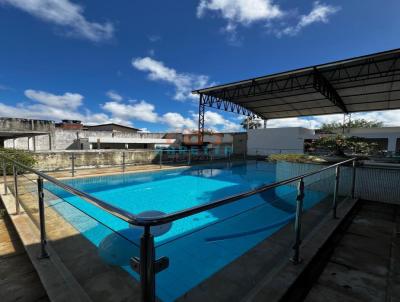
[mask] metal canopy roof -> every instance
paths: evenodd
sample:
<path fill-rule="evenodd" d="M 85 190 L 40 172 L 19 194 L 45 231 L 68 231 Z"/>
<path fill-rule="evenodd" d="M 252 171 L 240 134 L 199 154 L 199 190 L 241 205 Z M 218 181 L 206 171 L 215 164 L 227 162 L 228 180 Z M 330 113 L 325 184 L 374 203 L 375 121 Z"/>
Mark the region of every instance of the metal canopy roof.
<path fill-rule="evenodd" d="M 213 87 L 193 91 L 193 93 L 200 94 L 200 107 L 205 106 L 252 116 L 256 115 L 264 119 L 270 119 L 317 115 L 396 109 L 400 109 L 400 49 L 388 51 L 349 59 L 290 71 Z"/>

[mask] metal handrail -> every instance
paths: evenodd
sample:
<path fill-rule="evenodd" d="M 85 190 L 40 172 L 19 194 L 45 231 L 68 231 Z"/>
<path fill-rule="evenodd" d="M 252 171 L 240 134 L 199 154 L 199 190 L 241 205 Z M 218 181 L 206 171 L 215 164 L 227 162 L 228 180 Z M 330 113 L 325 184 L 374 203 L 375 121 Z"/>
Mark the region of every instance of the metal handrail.
<path fill-rule="evenodd" d="M 19 167 L 27 171 L 31 172 L 48 181 L 52 183 L 66 191 L 81 198 L 98 207 L 103 209 L 107 212 L 125 221 L 130 223 L 136 220 L 136 216 L 118 207 L 112 205 L 93 196 L 89 194 L 72 187 L 52 177 L 33 168 L 29 167 L 14 160 L 0 153 L 0 158 L 6 160 Z"/>
<path fill-rule="evenodd" d="M 318 174 L 329 169 L 336 168 L 335 177 L 335 186 L 333 204 L 333 218 L 336 218 L 337 197 L 339 182 L 339 174 L 340 166 L 352 162 L 353 171 L 352 178 L 352 190 L 351 195 L 354 199 L 355 185 L 355 176 L 356 158 L 352 158 L 326 167 L 318 170 L 307 173 L 271 184 L 263 185 L 253 190 L 183 210 L 160 216 L 152 217 L 139 217 L 120 208 L 109 204 L 84 192 L 76 189 L 46 174 L 18 162 L 13 159 L 9 158 L 0 152 L 0 156 L 3 160 L 3 168 L 5 191 L 6 194 L 6 161 L 11 161 L 13 168 L 16 204 L 17 208 L 17 214 L 19 214 L 19 205 L 17 187 L 17 166 L 38 176 L 38 198 L 40 219 L 41 251 L 39 258 L 42 259 L 49 257 L 46 248 L 46 237 L 44 208 L 43 179 L 44 179 L 81 198 L 115 216 L 131 224 L 139 226 L 143 226 L 143 231 L 140 241 L 140 257 L 134 257 L 130 259 L 131 268 L 139 274 L 141 283 L 142 297 L 142 302 L 152 302 L 156 301 L 156 295 L 155 284 L 156 280 L 155 275 L 169 266 L 169 257 L 163 257 L 156 259 L 154 237 L 151 232 L 151 226 L 160 225 L 180 219 L 211 209 L 216 208 L 259 193 L 284 185 L 298 181 L 296 201 L 295 232 L 295 242 L 293 246 L 294 254 L 290 259 L 295 265 L 301 262 L 300 254 L 302 218 L 304 195 L 304 178 Z"/>
<path fill-rule="evenodd" d="M 270 184 L 260 186 L 252 190 L 246 192 L 231 196 L 225 198 L 189 208 L 187 209 L 156 217 L 136 217 L 135 225 L 144 226 L 151 226 L 160 225 L 177 220 L 211 209 L 234 202 L 235 201 L 266 191 L 273 188 L 291 183 L 302 179 L 311 176 L 347 163 L 353 162 L 357 158 L 352 158 L 347 160 L 337 163 L 315 171 L 309 172 L 305 174 L 288 179 L 280 181 Z"/>
<path fill-rule="evenodd" d="M 291 183 L 336 167 L 356 160 L 356 158 L 352 158 L 326 167 L 315 171 L 309 172 L 299 176 L 269 184 L 260 186 L 252 190 L 207 203 L 171 213 L 159 216 L 151 217 L 139 217 L 120 208 L 112 205 L 93 196 L 70 186 L 46 174 L 22 164 L 1 154 L 0 155 L 1 158 L 5 159 L 22 168 L 36 174 L 46 180 L 77 196 L 82 198 L 90 203 L 95 205 L 131 224 L 139 226 L 153 226 L 160 225 L 187 217 L 208 210 L 224 205 L 228 204 L 233 202 L 268 190 L 274 188 Z"/>

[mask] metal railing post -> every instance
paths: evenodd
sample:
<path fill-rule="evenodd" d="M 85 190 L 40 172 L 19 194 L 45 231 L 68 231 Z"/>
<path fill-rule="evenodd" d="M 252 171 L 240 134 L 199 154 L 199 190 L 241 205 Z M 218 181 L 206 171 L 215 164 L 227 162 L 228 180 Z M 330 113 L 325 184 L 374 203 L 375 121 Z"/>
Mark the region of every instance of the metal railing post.
<path fill-rule="evenodd" d="M 351 192 L 351 196 L 353 200 L 355 197 L 355 191 L 356 175 L 356 160 L 354 159 L 352 163 L 352 179 Z"/>
<path fill-rule="evenodd" d="M 340 166 L 337 166 L 335 170 L 335 180 L 333 196 L 332 213 L 333 220 L 337 218 L 337 197 L 339 189 L 340 170 Z"/>
<path fill-rule="evenodd" d="M 294 224 L 295 230 L 295 242 L 293 247 L 294 251 L 293 257 L 290 260 L 292 263 L 297 264 L 301 262 L 300 254 L 301 236 L 301 223 L 303 207 L 304 195 L 304 180 L 305 179 L 301 178 L 298 184 L 297 190 L 296 205 L 296 209 L 295 226 Z"/>
<path fill-rule="evenodd" d="M 126 152 L 122 151 L 122 171 L 125 172 L 125 153 Z"/>
<path fill-rule="evenodd" d="M 188 152 L 188 165 L 191 165 L 191 149 L 189 149 Z"/>
<path fill-rule="evenodd" d="M 159 168 L 162 169 L 162 159 L 163 151 L 164 150 L 160 149 L 160 153 L 158 154 L 160 154 L 159 163 Z"/>
<path fill-rule="evenodd" d="M 155 266 L 154 268 L 155 261 L 155 257 L 154 238 L 150 231 L 150 226 L 144 226 L 144 232 L 141 238 L 140 251 L 140 275 L 142 294 L 142 302 L 155 302 Z"/>
<path fill-rule="evenodd" d="M 20 206 L 19 202 L 18 187 L 18 171 L 17 167 L 13 164 L 13 168 L 14 184 L 14 193 L 16 205 L 16 213 L 19 214 L 20 214 Z"/>
<path fill-rule="evenodd" d="M 7 181 L 7 170 L 6 172 L 7 165 L 6 160 L 3 160 L 3 175 L 4 189 L 4 193 L 5 195 L 8 194 Z"/>
<path fill-rule="evenodd" d="M 70 158 L 71 160 L 71 174 L 73 178 L 75 175 L 75 155 L 76 154 L 72 153 Z"/>
<path fill-rule="evenodd" d="M 40 227 L 41 253 L 40 251 L 39 259 L 49 258 L 49 255 L 46 249 L 46 245 L 47 243 L 46 239 L 45 222 L 45 216 L 44 199 L 43 184 L 43 180 L 40 176 L 37 180 L 38 196 L 39 213 Z"/>

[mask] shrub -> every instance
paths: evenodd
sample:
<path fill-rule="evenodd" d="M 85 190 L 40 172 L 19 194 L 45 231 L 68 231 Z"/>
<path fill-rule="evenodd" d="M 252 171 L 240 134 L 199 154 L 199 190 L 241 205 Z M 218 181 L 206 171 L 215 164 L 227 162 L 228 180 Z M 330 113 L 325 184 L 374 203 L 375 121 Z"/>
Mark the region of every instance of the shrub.
<path fill-rule="evenodd" d="M 292 162 L 299 163 L 319 163 L 324 162 L 326 161 L 321 158 L 316 156 L 307 155 L 303 154 L 272 154 L 268 156 L 268 160 L 273 162 L 282 161 Z"/>
<path fill-rule="evenodd" d="M 10 149 L 2 148 L 4 149 L 0 149 L 0 153 L 7 157 L 16 161 L 28 167 L 33 167 L 36 163 L 36 161 L 32 153 L 29 152 L 24 150 Z M 6 173 L 10 175 L 13 174 L 13 170 L 12 165 L 10 162 L 6 161 Z M 18 167 L 19 174 L 25 172 L 22 168 Z M 1 158 L 0 161 L 1 163 Z"/>

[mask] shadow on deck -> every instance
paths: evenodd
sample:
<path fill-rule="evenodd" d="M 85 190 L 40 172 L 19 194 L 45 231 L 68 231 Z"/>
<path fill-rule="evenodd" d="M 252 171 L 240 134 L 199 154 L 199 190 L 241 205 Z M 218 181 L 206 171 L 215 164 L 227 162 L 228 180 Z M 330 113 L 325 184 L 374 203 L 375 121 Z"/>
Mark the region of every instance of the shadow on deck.
<path fill-rule="evenodd" d="M 0 203 L 0 291 L 1 295 L 0 299 L 2 302 L 15 301 L 29 302 L 38 301 L 49 301 L 49 300 L 40 280 L 32 264 L 9 217 L 5 210 L 1 200 Z"/>

